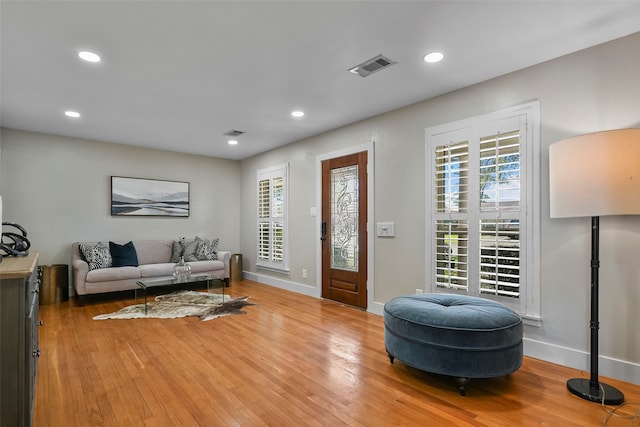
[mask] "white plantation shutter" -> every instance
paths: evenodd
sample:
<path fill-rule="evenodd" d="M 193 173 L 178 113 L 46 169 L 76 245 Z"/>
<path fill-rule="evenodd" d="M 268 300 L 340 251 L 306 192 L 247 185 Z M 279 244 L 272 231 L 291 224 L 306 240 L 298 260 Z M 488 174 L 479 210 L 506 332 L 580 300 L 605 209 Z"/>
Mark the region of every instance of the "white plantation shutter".
<path fill-rule="evenodd" d="M 538 147 L 538 133 L 531 131 L 539 119 L 539 103 L 532 103 L 525 106 L 451 124 L 427 129 L 426 135 L 427 171 L 427 245 L 428 285 L 434 291 L 463 293 L 497 300 L 515 309 L 519 313 L 539 317 L 539 284 L 532 272 L 538 265 L 533 256 L 534 238 L 532 219 L 537 217 L 532 207 L 534 177 L 526 175 L 529 170 L 533 171 L 534 147 Z"/>
<path fill-rule="evenodd" d="M 469 193 L 470 189 L 469 182 L 469 133 L 464 129 L 437 136 L 434 140 L 435 144 L 434 151 L 434 189 L 433 193 L 434 201 L 433 224 L 435 232 L 435 247 L 434 254 L 435 274 L 434 283 L 437 288 L 448 289 L 468 290 L 468 257 L 469 229 L 468 225 Z"/>
<path fill-rule="evenodd" d="M 288 175 L 288 164 L 258 171 L 258 198 L 257 202 L 258 208 L 257 247 L 257 267 L 281 270 L 288 270 L 287 247 L 288 219 L 287 183 Z"/>
<path fill-rule="evenodd" d="M 272 261 L 280 262 L 284 260 L 284 224 L 279 221 L 274 221 L 272 224 L 272 229 L 273 233 L 272 235 L 273 239 L 272 248 Z"/>
<path fill-rule="evenodd" d="M 458 221 L 436 220 L 435 224 L 436 232 L 436 248 L 435 252 L 436 264 L 435 280 L 436 286 L 442 288 L 459 289 L 468 290 L 468 224 L 466 220 L 462 221 Z"/>
<path fill-rule="evenodd" d="M 270 179 L 263 179 L 258 181 L 258 214 L 259 218 L 269 218 L 270 216 Z"/>
<path fill-rule="evenodd" d="M 479 168 L 480 191 L 480 207 L 481 211 L 502 210 L 519 210 L 520 204 L 520 131 L 515 130 L 504 134 L 499 134 L 482 137 L 479 142 L 480 162 Z M 518 126 L 517 122 L 511 125 Z"/>
<path fill-rule="evenodd" d="M 519 234 L 519 225 L 517 220 L 481 220 L 480 227 L 480 263 L 479 267 L 480 277 L 480 293 L 516 298 L 520 297 L 520 268 L 521 258 Z"/>
<path fill-rule="evenodd" d="M 526 212 L 523 208 L 526 204 L 522 198 L 521 181 L 522 160 L 525 152 L 527 118 L 525 114 L 485 122 L 479 126 L 478 155 L 478 248 L 477 252 L 478 294 L 505 299 L 519 309 L 521 305 L 512 301 L 521 299 L 521 276 L 524 271 L 526 248 L 521 247 L 520 230 L 520 221 L 526 221 Z"/>
<path fill-rule="evenodd" d="M 277 176 L 271 179 L 272 194 L 271 203 L 272 212 L 271 216 L 274 218 L 284 218 L 284 180 L 283 176 Z"/>
<path fill-rule="evenodd" d="M 437 146 L 435 149 L 435 183 L 436 209 L 438 213 L 463 212 L 468 212 L 468 201 L 469 145 L 469 141 L 453 141 L 446 145 Z"/>
<path fill-rule="evenodd" d="M 270 232 L 270 221 L 261 221 L 258 225 L 258 257 L 261 262 L 270 260 L 271 245 Z"/>
<path fill-rule="evenodd" d="M 258 182 L 258 259 L 261 261 L 268 261 L 270 258 L 270 214 L 271 210 L 270 203 L 270 192 L 271 188 L 269 179 L 259 179 Z"/>

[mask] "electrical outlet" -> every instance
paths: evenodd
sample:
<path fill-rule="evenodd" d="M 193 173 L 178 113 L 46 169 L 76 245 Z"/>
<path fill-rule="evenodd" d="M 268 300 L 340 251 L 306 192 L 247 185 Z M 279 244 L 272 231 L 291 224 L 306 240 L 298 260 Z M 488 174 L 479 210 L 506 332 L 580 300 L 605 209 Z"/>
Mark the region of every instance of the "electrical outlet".
<path fill-rule="evenodd" d="M 306 269 L 302 269 L 302 278 L 307 278 L 307 271 Z"/>
<path fill-rule="evenodd" d="M 416 289 L 416 294 L 420 294 L 424 293 L 423 289 Z"/>

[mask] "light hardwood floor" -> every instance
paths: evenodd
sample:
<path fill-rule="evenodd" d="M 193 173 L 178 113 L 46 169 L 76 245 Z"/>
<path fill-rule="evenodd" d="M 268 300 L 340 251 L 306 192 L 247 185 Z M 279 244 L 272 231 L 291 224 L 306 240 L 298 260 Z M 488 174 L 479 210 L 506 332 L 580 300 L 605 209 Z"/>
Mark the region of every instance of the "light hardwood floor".
<path fill-rule="evenodd" d="M 569 394 L 564 383 L 568 377 L 589 377 L 586 373 L 526 357 L 521 369 L 511 375 L 495 379 L 472 380 L 466 397 L 459 396 L 452 378 L 420 372 L 397 361 L 392 366 L 384 350 L 382 317 L 324 300 L 320 300 L 245 280 L 226 289 L 234 296 L 249 295 L 256 306 L 245 307 L 247 314 L 202 322 L 195 318 L 164 320 L 150 319 L 93 321 L 92 317 L 134 303 L 133 295 L 118 295 L 116 299 L 91 301 L 82 307 L 73 301 L 40 307 L 44 324 L 40 331 L 41 354 L 36 389 L 35 426 L 439 426 L 602 426 L 606 413 L 599 404 L 588 402 Z M 619 381 L 600 378 L 624 391 L 627 401 L 640 401 L 640 387 Z M 631 420 L 612 418 L 607 426 L 631 426 Z M 640 405 L 623 406 L 620 414 L 632 414 Z"/>

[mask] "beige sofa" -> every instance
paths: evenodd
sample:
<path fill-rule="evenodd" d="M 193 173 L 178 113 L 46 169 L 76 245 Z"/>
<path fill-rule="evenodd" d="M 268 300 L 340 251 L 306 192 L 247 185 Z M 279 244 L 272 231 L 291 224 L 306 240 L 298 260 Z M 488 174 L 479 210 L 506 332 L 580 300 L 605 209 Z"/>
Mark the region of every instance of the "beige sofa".
<path fill-rule="evenodd" d="M 167 279 L 172 277 L 174 262 L 171 262 L 172 254 L 173 240 L 139 240 L 133 242 L 137 254 L 139 266 L 135 267 L 131 266 L 100 268 L 89 271 L 89 265 L 80 251 L 80 242 L 73 242 L 72 247 L 72 261 L 73 283 L 77 295 L 82 296 L 90 294 L 94 294 L 138 289 L 137 281 L 144 279 Z M 193 274 L 210 274 L 229 280 L 229 262 L 231 253 L 226 251 L 217 251 L 218 260 L 189 261 Z M 94 245 L 99 242 L 86 242 L 87 244 Z M 103 242 L 108 247 L 109 241 Z"/>

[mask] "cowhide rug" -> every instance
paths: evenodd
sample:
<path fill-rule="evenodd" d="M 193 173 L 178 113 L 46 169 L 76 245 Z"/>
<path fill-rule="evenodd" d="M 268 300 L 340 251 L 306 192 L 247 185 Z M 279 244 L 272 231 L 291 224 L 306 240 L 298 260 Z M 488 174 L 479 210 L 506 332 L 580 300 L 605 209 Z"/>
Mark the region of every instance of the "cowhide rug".
<path fill-rule="evenodd" d="M 113 313 L 95 316 L 93 320 L 151 318 L 175 318 L 191 316 L 196 316 L 205 321 L 228 315 L 241 314 L 247 314 L 241 308 L 255 304 L 248 302 L 248 297 L 231 298 L 225 294 L 224 299 L 222 295 L 202 292 L 188 291 L 178 291 L 171 294 L 156 296 L 154 301 L 147 303 L 147 314 L 145 315 L 144 303 L 125 307 Z"/>

